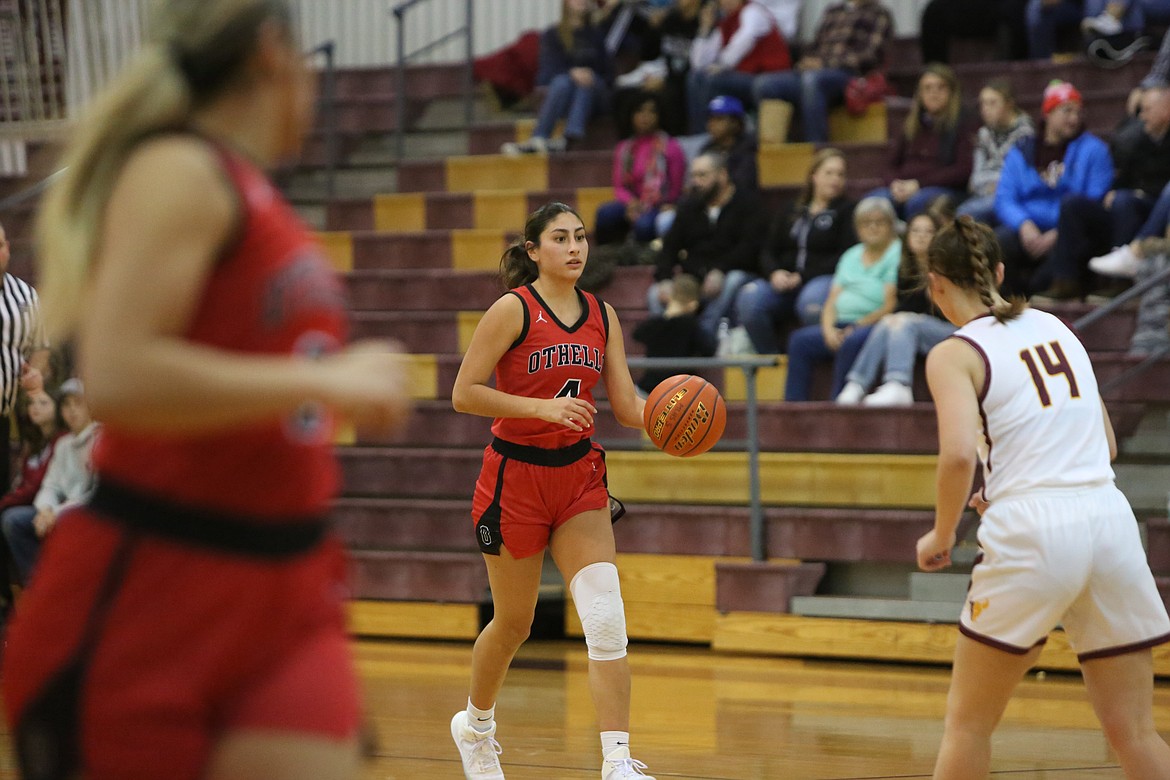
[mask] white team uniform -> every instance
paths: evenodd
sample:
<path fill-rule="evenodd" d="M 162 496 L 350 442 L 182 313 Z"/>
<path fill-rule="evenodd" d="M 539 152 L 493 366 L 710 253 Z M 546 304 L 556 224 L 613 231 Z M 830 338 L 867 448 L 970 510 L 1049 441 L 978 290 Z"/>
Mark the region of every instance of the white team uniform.
<path fill-rule="evenodd" d="M 1074 334 L 1055 316 L 1027 308 L 1019 317 L 1003 325 L 988 315 L 965 324 L 954 336 L 968 342 L 983 358 L 987 376 L 980 397 L 980 450 L 989 507 L 983 516 L 978 536 L 984 557 L 973 569 L 971 586 L 959 628 L 966 636 L 1010 652 L 1021 653 L 1044 641 L 1051 630 L 1062 623 L 1080 660 L 1119 654 L 1170 641 L 1170 621 L 1149 568 L 1131 507 L 1113 480 L 1097 382 L 1087 352 Z"/>

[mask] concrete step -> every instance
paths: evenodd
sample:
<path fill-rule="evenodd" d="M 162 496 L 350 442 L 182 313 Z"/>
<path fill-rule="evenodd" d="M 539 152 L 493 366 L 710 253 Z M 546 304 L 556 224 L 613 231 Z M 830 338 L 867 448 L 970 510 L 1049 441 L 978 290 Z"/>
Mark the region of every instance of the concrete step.
<path fill-rule="evenodd" d="M 970 575 L 966 573 L 938 573 L 912 572 L 909 578 L 911 600 L 929 602 L 945 602 L 964 603 L 970 581 Z"/>
<path fill-rule="evenodd" d="M 963 606 L 950 601 L 933 602 L 902 599 L 890 599 L 832 596 L 797 596 L 792 598 L 790 610 L 793 614 L 809 617 L 882 620 L 935 623 L 957 623 Z"/>

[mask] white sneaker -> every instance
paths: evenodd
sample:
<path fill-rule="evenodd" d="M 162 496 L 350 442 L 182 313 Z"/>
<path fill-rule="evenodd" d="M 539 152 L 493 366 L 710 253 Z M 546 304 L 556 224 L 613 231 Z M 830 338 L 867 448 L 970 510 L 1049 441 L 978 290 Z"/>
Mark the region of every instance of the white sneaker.
<path fill-rule="evenodd" d="M 912 388 L 899 382 L 890 381 L 884 383 L 875 391 L 863 399 L 862 405 L 872 407 L 895 407 L 912 405 L 914 401 Z"/>
<path fill-rule="evenodd" d="M 1089 259 L 1089 269 L 1095 273 L 1105 276 L 1120 278 L 1132 279 L 1136 277 L 1140 265 L 1140 261 L 1129 244 L 1125 244 L 1102 256 Z"/>
<path fill-rule="evenodd" d="M 630 778 L 642 778 L 646 780 L 655 780 L 655 778 L 647 775 L 640 770 L 647 768 L 645 764 L 632 758 L 628 747 L 619 747 L 605 757 L 601 773 L 602 780 L 626 780 Z"/>
<path fill-rule="evenodd" d="M 857 382 L 848 381 L 835 399 L 836 403 L 842 405 L 856 405 L 860 403 L 865 396 L 865 388 Z"/>
<path fill-rule="evenodd" d="M 548 142 L 545 138 L 537 136 L 533 136 L 521 143 L 513 142 L 508 142 L 501 145 L 501 153 L 510 156 L 518 156 L 524 154 L 530 154 L 545 153 L 548 148 Z"/>
<path fill-rule="evenodd" d="M 1111 36 L 1119 34 L 1123 28 L 1120 20 L 1107 12 L 1103 12 L 1097 16 L 1087 18 L 1082 21 L 1082 27 L 1085 31 L 1095 33 L 1104 36 Z"/>
<path fill-rule="evenodd" d="M 493 723 L 487 732 L 479 732 L 468 723 L 467 712 L 463 710 L 454 715 L 451 722 L 451 734 L 461 756 L 465 780 L 506 780 L 498 756 L 503 750 L 494 738 L 497 723 Z"/>
<path fill-rule="evenodd" d="M 551 153 L 560 153 L 566 151 L 568 146 L 568 140 L 562 136 L 560 137 L 552 138 L 548 139 L 545 145 L 546 150 Z"/>

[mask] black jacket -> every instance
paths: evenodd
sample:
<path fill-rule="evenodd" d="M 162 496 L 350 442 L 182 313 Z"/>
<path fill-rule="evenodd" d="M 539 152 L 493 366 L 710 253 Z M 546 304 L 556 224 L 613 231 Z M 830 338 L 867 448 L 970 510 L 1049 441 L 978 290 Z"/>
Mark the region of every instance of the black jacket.
<path fill-rule="evenodd" d="M 692 196 L 683 199 L 679 206 L 675 221 L 663 241 L 663 246 L 658 257 L 655 278 L 659 280 L 672 278 L 676 267 L 702 281 L 709 270 L 716 269 L 727 271 L 738 269 L 757 272 L 765 227 L 762 203 L 754 192 L 737 188 L 731 199 L 724 205 L 714 223 L 710 220 L 706 204 L 700 199 Z"/>
<path fill-rule="evenodd" d="M 832 274 L 842 253 L 858 242 L 853 221 L 854 201 L 843 194 L 830 203 L 829 207 L 812 218 L 806 233 L 804 229 L 808 214 L 808 206 L 800 206 L 781 212 L 773 222 L 760 265 L 761 276 L 767 277 L 777 270 L 799 272 L 805 281 L 820 276 Z M 803 265 L 800 265 L 802 243 L 804 250 Z"/>

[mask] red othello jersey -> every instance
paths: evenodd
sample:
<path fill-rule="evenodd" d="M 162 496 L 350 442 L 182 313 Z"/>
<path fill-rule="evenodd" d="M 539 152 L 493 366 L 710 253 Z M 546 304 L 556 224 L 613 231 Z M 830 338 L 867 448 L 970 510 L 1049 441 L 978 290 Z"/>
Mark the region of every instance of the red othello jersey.
<path fill-rule="evenodd" d="M 316 355 L 337 351 L 347 337 L 346 307 L 342 285 L 306 227 L 260 169 L 231 151 L 217 149 L 224 171 L 237 192 L 240 212 L 235 238 L 212 271 L 185 336 L 188 341 L 245 356 Z M 333 451 L 335 424 L 329 412 L 317 404 L 308 403 L 287 416 L 204 435 L 139 435 L 106 424 L 95 449 L 94 464 L 99 476 L 162 498 L 199 507 L 261 517 L 321 515 L 338 487 L 339 474 Z"/>
<path fill-rule="evenodd" d="M 582 312 L 577 322 L 566 324 L 559 321 L 530 284 L 510 291 L 521 299 L 525 312 L 523 329 L 515 344 L 501 358 L 496 368 L 496 388 L 510 394 L 535 398 L 551 398 L 570 395 L 594 403 L 592 391 L 600 378 L 604 363 L 609 324 L 604 303 L 594 295 L 578 291 Z M 578 431 L 537 419 L 496 418 L 491 429 L 497 437 L 514 443 L 551 449 L 566 447 L 592 435 L 593 427 Z"/>

